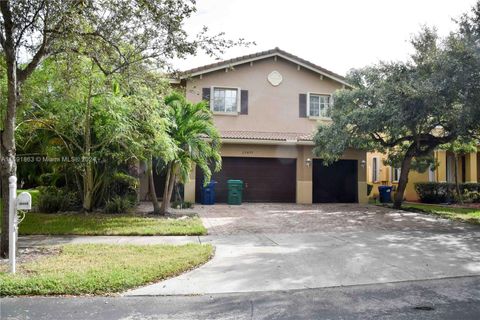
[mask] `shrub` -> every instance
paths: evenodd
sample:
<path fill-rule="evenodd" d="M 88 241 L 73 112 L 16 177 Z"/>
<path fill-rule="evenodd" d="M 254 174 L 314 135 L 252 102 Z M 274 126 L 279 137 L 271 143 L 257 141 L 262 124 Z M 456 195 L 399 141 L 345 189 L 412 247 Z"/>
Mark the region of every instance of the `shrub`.
<path fill-rule="evenodd" d="M 448 183 L 426 182 L 425 182 L 415 184 L 415 189 L 420 198 L 421 202 L 428 203 L 444 203 L 453 200 L 453 194 L 455 186 L 454 184 Z"/>
<path fill-rule="evenodd" d="M 415 189 L 420 198 L 421 202 L 428 203 L 442 203 L 456 201 L 457 197 L 454 183 L 424 182 L 423 182 L 415 184 Z M 480 183 L 460 183 L 460 189 L 465 201 L 476 201 L 476 195 L 480 193 Z"/>
<path fill-rule="evenodd" d="M 129 211 L 133 206 L 132 201 L 132 199 L 128 197 L 122 197 L 116 196 L 106 202 L 104 209 L 105 214 L 106 213 L 125 213 Z"/>
<path fill-rule="evenodd" d="M 127 174 L 122 172 L 117 172 L 112 176 L 111 189 L 112 193 L 118 196 L 132 195 L 136 194 L 140 183 L 138 179 Z"/>
<path fill-rule="evenodd" d="M 467 192 L 480 192 L 480 183 L 462 183 L 460 187 L 461 189 L 464 194 Z"/>
<path fill-rule="evenodd" d="M 123 197 L 127 196 L 131 198 L 137 198 L 137 194 L 139 187 L 139 179 L 135 177 L 129 175 L 122 172 L 116 172 L 112 177 L 109 186 L 109 197 L 107 198 Z"/>
<path fill-rule="evenodd" d="M 177 209 L 188 209 L 193 207 L 193 203 L 186 201 L 185 202 L 181 201 L 176 201 L 172 203 L 172 208 Z"/>
<path fill-rule="evenodd" d="M 48 213 L 55 213 L 61 211 L 74 211 L 80 209 L 80 200 L 77 193 L 61 189 L 53 186 L 47 187 L 39 187 L 39 192 L 37 200 L 37 208 L 39 212 Z"/>
<path fill-rule="evenodd" d="M 63 175 L 53 172 L 49 173 L 44 173 L 40 175 L 37 179 L 38 184 L 41 186 L 60 186 L 64 181 Z"/>
<path fill-rule="evenodd" d="M 480 201 L 480 192 L 478 191 L 469 191 L 468 189 L 464 189 L 463 192 L 463 201 L 469 203 L 479 203 Z"/>

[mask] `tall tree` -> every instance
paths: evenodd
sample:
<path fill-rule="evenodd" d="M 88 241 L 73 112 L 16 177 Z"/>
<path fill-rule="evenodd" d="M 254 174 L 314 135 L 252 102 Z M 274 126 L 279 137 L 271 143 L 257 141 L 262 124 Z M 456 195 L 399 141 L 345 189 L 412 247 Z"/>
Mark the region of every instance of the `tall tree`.
<path fill-rule="evenodd" d="M 150 89 L 162 87 L 163 80 L 155 77 L 155 83 L 143 81 L 151 75 L 139 66 L 127 77 L 119 75 L 106 77 L 88 58 L 74 54 L 64 55 L 63 59 L 45 60 L 41 69 L 37 70 L 27 84 L 29 88 L 37 87 L 34 94 L 28 94 L 24 101 L 34 106 L 27 109 L 19 126 L 24 135 L 34 137 L 43 131 L 50 132 L 50 138 L 45 144 L 50 144 L 56 140 L 60 142 L 61 147 L 51 151 L 65 155 L 69 158 L 77 181 L 78 192 L 82 197 L 83 211 L 90 211 L 102 202 L 101 195 L 109 173 L 113 172 L 117 166 L 131 159 L 140 157 L 154 146 L 159 153 L 164 149 L 164 158 L 169 151 L 165 127 L 160 123 L 165 122 L 158 98 L 159 91 Z"/>
<path fill-rule="evenodd" d="M 409 62 L 385 63 L 351 72 L 348 79 L 353 86 L 353 90 L 340 90 L 335 97 L 335 105 L 332 110 L 332 125 L 320 126 L 315 137 L 315 154 L 329 161 L 334 161 L 339 158 L 346 148 L 359 148 L 369 151 L 377 150 L 395 156 L 401 155 L 401 170 L 398 188 L 395 195 L 394 206 L 398 208 L 402 203 L 413 159 L 427 157 L 440 145 L 453 141 L 460 137 L 467 137 L 478 131 L 480 124 L 479 118 L 472 117 L 478 110 L 479 99 L 472 103 L 478 95 L 478 84 L 469 83 L 468 88 L 472 89 L 471 100 L 466 100 L 458 89 L 461 85 L 459 79 L 470 82 L 480 75 L 479 56 L 466 42 L 453 35 L 444 43 L 440 41 L 435 31 L 425 28 L 412 42 L 414 52 Z M 470 73 L 467 81 L 466 72 Z"/>
<path fill-rule="evenodd" d="M 207 104 L 203 101 L 199 103 L 191 103 L 186 100 L 184 96 L 178 93 L 173 93 L 165 98 L 165 103 L 167 107 L 167 118 L 169 121 L 168 133 L 176 147 L 172 160 L 166 162 L 166 180 L 162 203 L 159 212 L 153 212 L 159 214 L 166 214 L 170 207 L 170 203 L 174 187 L 177 180 L 181 183 L 185 183 L 189 179 L 189 175 L 194 165 L 196 165 L 201 169 L 205 176 L 205 181 L 209 181 L 211 174 L 211 167 L 215 172 L 221 169 L 220 143 L 220 136 L 218 131 L 213 122 L 213 116 Z"/>
<path fill-rule="evenodd" d="M 2 159 L 0 166 L 0 174 L 2 186 L 3 210 L 0 256 L 7 257 L 8 250 L 8 177 L 16 173 L 14 132 L 17 109 L 23 83 L 47 56 L 70 51 L 89 56 L 100 70 L 106 75 L 125 71 L 130 65 L 142 62 L 153 62 L 159 67 L 165 67 L 171 58 L 182 57 L 193 54 L 199 49 L 204 49 L 207 53 L 216 54 L 226 47 L 245 43 L 242 39 L 237 41 L 225 40 L 222 34 L 209 36 L 206 27 L 192 40 L 183 28 L 184 21 L 196 10 L 194 0 L 33 0 L 1 0 L 0 5 L 0 38 L 1 52 L 6 63 L 7 85 L 7 103 L 2 113 L 0 140 L 0 151 Z"/>

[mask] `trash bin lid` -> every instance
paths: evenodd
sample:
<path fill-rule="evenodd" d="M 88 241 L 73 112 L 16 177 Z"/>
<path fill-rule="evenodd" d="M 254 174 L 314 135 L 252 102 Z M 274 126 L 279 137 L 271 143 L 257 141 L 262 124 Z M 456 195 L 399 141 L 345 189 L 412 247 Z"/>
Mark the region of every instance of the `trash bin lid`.
<path fill-rule="evenodd" d="M 227 183 L 230 184 L 243 184 L 243 181 L 242 180 L 238 180 L 230 179 L 232 180 L 228 180 Z"/>
<path fill-rule="evenodd" d="M 393 188 L 393 186 L 378 186 L 378 190 L 380 191 L 384 191 L 388 192 L 392 190 Z"/>

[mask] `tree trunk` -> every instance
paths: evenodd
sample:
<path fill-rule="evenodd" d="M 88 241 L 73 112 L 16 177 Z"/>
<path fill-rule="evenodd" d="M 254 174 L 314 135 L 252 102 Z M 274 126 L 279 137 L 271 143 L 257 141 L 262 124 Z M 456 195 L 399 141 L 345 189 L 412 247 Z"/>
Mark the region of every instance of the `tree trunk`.
<path fill-rule="evenodd" d="M 408 177 L 411 166 L 413 155 L 413 146 L 410 146 L 405 155 L 404 159 L 402 161 L 400 177 L 397 189 L 395 196 L 393 207 L 397 209 L 400 209 L 403 201 L 404 195 L 405 190 L 408 182 Z"/>
<path fill-rule="evenodd" d="M 454 171 L 455 187 L 457 195 L 458 202 L 461 204 L 463 204 L 463 198 L 460 189 L 458 178 L 458 156 L 455 152 L 454 154 Z"/>
<path fill-rule="evenodd" d="M 153 169 L 153 163 L 152 158 L 150 158 L 147 165 L 147 172 L 149 183 L 149 196 L 152 202 L 154 210 L 153 211 L 154 214 L 160 214 L 160 205 L 157 198 L 156 193 L 154 182 Z"/>
<path fill-rule="evenodd" d="M 85 212 L 89 212 L 92 211 L 93 207 L 93 190 L 94 184 L 92 163 L 88 159 L 88 155 L 86 158 L 87 163 L 86 161 L 85 167 L 86 165 L 84 180 L 84 185 L 83 208 Z"/>
<path fill-rule="evenodd" d="M 7 60 L 7 67 L 8 93 L 6 114 L 4 115 L 3 128 L 0 134 L 0 154 L 1 158 L 0 165 L 1 189 L 1 195 L 3 200 L 2 205 L 2 229 L 0 247 L 0 256 L 7 259 L 9 245 L 8 241 L 9 229 L 9 185 L 8 178 L 13 175 L 16 175 L 16 159 L 15 140 L 14 133 L 15 129 L 18 86 L 16 75 L 16 59 L 12 47 L 12 52 L 6 52 Z"/>
<path fill-rule="evenodd" d="M 161 206 L 160 210 L 160 214 L 164 215 L 167 214 L 170 208 L 170 204 L 171 198 L 173 191 L 173 187 L 174 189 L 176 175 L 175 174 L 175 167 L 173 163 L 169 163 L 167 166 L 167 171 L 165 187 Z"/>
<path fill-rule="evenodd" d="M 170 175 L 170 179 L 169 184 L 168 191 L 165 208 L 165 212 L 164 214 L 168 213 L 170 209 L 170 205 L 173 193 L 174 188 L 176 183 L 176 176 L 175 169 L 176 168 L 172 167 L 172 171 Z"/>
<path fill-rule="evenodd" d="M 167 205 L 166 200 L 168 196 L 168 192 L 170 179 L 171 173 L 171 169 L 173 165 L 173 163 L 171 162 L 169 162 L 166 167 L 167 169 L 165 180 L 163 195 L 162 201 L 159 213 L 160 214 L 164 215 L 166 213 L 167 209 Z"/>
<path fill-rule="evenodd" d="M 85 139 L 84 144 L 84 152 L 85 170 L 84 177 L 83 200 L 83 208 L 85 212 L 90 212 L 93 208 L 93 194 L 94 188 L 93 167 L 93 163 L 91 157 L 92 140 L 91 131 L 91 112 L 92 104 L 91 106 L 92 90 L 92 79 L 90 79 L 88 95 L 86 103 L 86 108 L 84 128 L 84 135 Z"/>

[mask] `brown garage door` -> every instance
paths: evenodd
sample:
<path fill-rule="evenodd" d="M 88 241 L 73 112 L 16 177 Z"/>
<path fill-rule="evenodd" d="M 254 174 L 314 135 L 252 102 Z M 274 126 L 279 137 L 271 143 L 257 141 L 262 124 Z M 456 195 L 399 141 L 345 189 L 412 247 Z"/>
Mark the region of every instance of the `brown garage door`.
<path fill-rule="evenodd" d="M 245 190 L 243 196 L 245 202 L 296 202 L 296 159 L 274 158 L 253 158 L 231 157 L 222 157 L 222 169 L 219 173 L 214 173 L 212 179 L 217 181 L 216 187 L 216 202 L 227 202 L 227 180 L 232 179 L 238 179 L 244 181 Z M 203 174 L 197 166 L 196 177 L 196 201 L 200 202 L 200 192 L 203 181 Z"/>
<path fill-rule="evenodd" d="M 328 166 L 324 166 L 321 159 L 315 159 L 313 162 L 313 203 L 343 203 L 358 202 L 357 197 L 357 160 L 340 160 L 331 164 Z"/>

